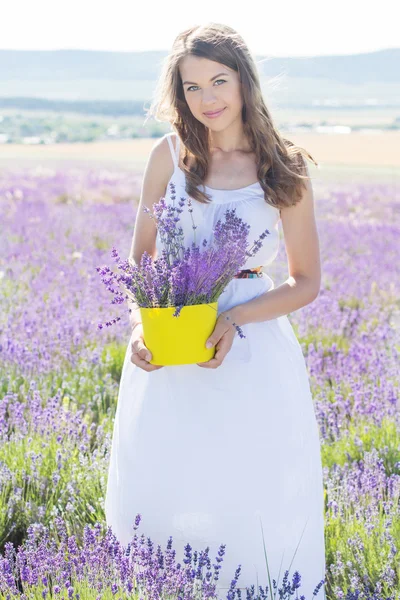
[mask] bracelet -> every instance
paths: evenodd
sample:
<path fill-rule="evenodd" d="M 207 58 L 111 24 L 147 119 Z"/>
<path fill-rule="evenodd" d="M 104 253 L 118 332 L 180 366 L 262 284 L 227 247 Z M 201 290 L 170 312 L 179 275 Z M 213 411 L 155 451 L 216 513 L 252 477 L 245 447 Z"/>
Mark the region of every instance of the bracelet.
<path fill-rule="evenodd" d="M 243 331 L 240 326 L 235 323 L 231 318 L 223 313 L 220 314 L 223 315 L 225 319 L 232 322 L 232 326 L 234 327 L 241 338 L 245 338 L 246 337 L 243 332 Z"/>

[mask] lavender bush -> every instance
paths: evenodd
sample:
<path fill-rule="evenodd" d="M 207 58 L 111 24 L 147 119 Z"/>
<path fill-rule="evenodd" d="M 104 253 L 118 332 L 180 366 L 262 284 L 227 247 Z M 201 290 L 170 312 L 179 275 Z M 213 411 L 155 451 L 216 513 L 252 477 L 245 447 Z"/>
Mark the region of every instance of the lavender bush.
<path fill-rule="evenodd" d="M 190 198 L 182 198 L 175 207 L 175 185 L 170 182 L 172 203 L 168 205 L 163 197 L 153 205 L 154 216 L 147 207 L 143 207 L 145 212 L 156 221 L 163 249 L 160 257 L 153 261 L 151 255 L 145 250 L 138 265 L 131 265 L 129 260 L 122 261 L 116 248 L 112 248 L 112 255 L 122 273 L 116 273 L 106 266 L 96 268 L 107 288 L 114 296 L 111 304 L 121 304 L 130 299 L 139 307 L 151 308 L 156 307 L 176 307 L 173 317 L 178 317 L 183 306 L 211 303 L 217 301 L 229 282 L 245 263 L 247 257 L 253 257 L 263 245 L 262 240 L 270 233 L 267 228 L 248 251 L 248 235 L 250 226 L 235 214 L 236 208 L 226 210 L 224 223 L 218 220 L 213 230 L 214 243 L 207 248 L 207 239 L 202 240 L 202 251 L 195 241 L 188 248 L 184 244 L 184 233 L 182 227 L 178 225 L 187 199 L 189 213 L 193 211 Z M 240 326 L 234 324 L 241 337 L 245 337 Z M 106 321 L 107 327 L 119 320 Z M 98 327 L 102 329 L 104 324 L 100 323 Z M 193 222 L 193 230 L 197 228 Z"/>
<path fill-rule="evenodd" d="M 5 599 L 17 596 L 25 599 L 54 597 L 80 600 L 84 598 L 93 599 L 111 598 L 118 594 L 118 598 L 183 598 L 187 600 L 207 599 L 216 598 L 216 588 L 226 545 L 221 545 L 213 564 L 209 556 L 210 547 L 197 552 L 187 543 L 182 564 L 176 561 L 171 536 L 164 552 L 159 544 L 156 549 L 151 539 L 135 533 L 126 548 L 120 544 L 109 527 L 106 532 L 99 522 L 92 527 L 85 525 L 82 546 L 78 545 L 75 536 L 69 536 L 62 518 L 56 518 L 56 536 L 50 537 L 48 528 L 38 525 L 32 525 L 28 528 L 26 542 L 16 550 L 12 544 L 6 543 L 4 556 L 0 558 L 0 591 Z M 296 572 L 290 582 L 286 571 L 281 588 L 273 581 L 274 589 L 282 600 L 290 599 L 300 586 L 300 576 Z M 268 587 L 258 586 L 257 593 L 254 584 L 247 593 L 248 600 L 256 599 L 265 600 L 271 597 Z M 240 564 L 236 571 L 227 594 L 228 600 L 241 599 L 241 590 L 236 588 L 241 571 Z M 137 529 L 141 519 L 141 514 L 136 516 L 133 530 Z M 319 584 L 314 594 L 321 588 Z"/>
<path fill-rule="evenodd" d="M 121 255 L 128 255 L 135 217 L 133 198 L 139 198 L 140 177 L 121 172 L 40 169 L 15 172 L 2 170 L 0 180 L 0 534 L 3 558 L 1 571 L 12 586 L 13 568 L 6 563 L 21 544 L 27 553 L 33 530 L 41 538 L 61 542 L 57 524 L 61 518 L 69 537 L 85 550 L 85 526 L 104 529 L 104 492 L 119 379 L 129 334 L 128 318 L 122 318 L 111 328 L 97 330 L 98 315 L 118 316 L 118 306 L 110 307 L 106 286 L 99 286 L 95 266 L 106 262 L 109 249 L 118 237 Z M 399 365 L 400 339 L 400 265 L 397 259 L 400 224 L 399 191 L 397 183 L 337 184 L 331 187 L 314 182 L 323 271 L 319 298 L 289 316 L 306 358 L 319 428 L 324 469 L 327 582 L 327 600 L 376 600 L 400 598 L 400 528 L 399 505 L 400 474 Z M 60 597 L 87 593 L 76 579 L 65 576 L 63 592 L 58 594 L 51 578 L 31 589 L 32 597 L 42 598 L 44 587 Z M 277 285 L 288 276 L 284 244 L 268 272 Z M 36 572 L 45 578 L 46 560 L 40 549 L 35 556 Z M 92 598 L 114 596 L 111 587 L 101 593 L 91 588 Z M 117 567 L 109 564 L 108 573 L 117 573 Z M 118 588 L 116 598 L 128 593 Z"/>

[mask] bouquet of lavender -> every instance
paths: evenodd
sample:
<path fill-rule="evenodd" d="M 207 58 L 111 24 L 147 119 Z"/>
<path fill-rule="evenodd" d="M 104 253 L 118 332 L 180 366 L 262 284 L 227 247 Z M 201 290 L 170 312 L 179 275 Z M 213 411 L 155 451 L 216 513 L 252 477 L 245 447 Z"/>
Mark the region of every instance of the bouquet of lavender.
<path fill-rule="evenodd" d="M 139 264 L 131 264 L 128 260 L 122 261 L 116 249 L 112 247 L 112 255 L 121 273 L 115 273 L 106 266 L 96 267 L 109 291 L 115 295 L 112 304 L 120 304 L 130 300 L 140 307 L 143 318 L 146 309 L 174 309 L 172 316 L 179 317 L 183 307 L 209 305 L 217 312 L 217 300 L 237 272 L 245 263 L 248 257 L 253 257 L 262 245 L 262 241 L 270 231 L 266 229 L 248 250 L 248 235 L 250 226 L 236 215 L 236 209 L 225 210 L 224 222 L 218 221 L 213 229 L 214 243 L 209 247 L 207 240 L 203 240 L 201 249 L 196 243 L 195 232 L 193 244 L 185 248 L 183 229 L 179 226 L 180 216 L 187 200 L 182 197 L 175 207 L 175 185 L 171 182 L 173 205 L 168 205 L 163 198 L 153 205 L 153 215 L 147 207 L 142 208 L 151 218 L 155 218 L 163 249 L 161 255 L 154 260 L 145 250 Z M 194 232 L 197 228 L 193 222 L 191 198 L 187 202 Z M 121 318 L 119 317 L 105 324 L 109 326 Z M 240 327 L 236 325 L 239 334 L 243 337 Z M 113 287 L 116 282 L 119 287 Z"/>

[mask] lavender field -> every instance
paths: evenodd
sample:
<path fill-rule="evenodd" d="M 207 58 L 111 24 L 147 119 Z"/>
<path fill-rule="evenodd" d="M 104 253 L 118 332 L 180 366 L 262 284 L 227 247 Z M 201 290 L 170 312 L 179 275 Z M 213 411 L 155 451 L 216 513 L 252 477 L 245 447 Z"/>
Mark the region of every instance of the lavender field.
<path fill-rule="evenodd" d="M 223 568 L 223 545 L 218 549 L 188 548 L 184 564 L 174 562 L 173 540 L 166 540 L 162 550 L 146 537 L 146 522 L 133 524 L 131 551 L 124 550 L 106 527 L 103 507 L 119 379 L 129 334 L 127 307 L 110 305 L 110 297 L 95 268 L 112 262 L 111 247 L 116 245 L 122 257 L 129 254 L 141 177 L 124 170 L 65 168 L 59 171 L 42 168 L 0 171 L 0 437 L 0 598 L 179 598 L 210 598 L 218 571 Z M 400 325 L 400 190 L 396 183 L 315 183 L 314 190 L 323 271 L 320 294 L 314 302 L 289 316 L 306 358 L 320 433 L 325 489 L 327 593 L 329 600 L 400 599 L 400 419 L 399 415 Z M 277 286 L 288 277 L 283 240 L 278 257 L 268 272 Z M 280 598 L 301 597 L 301 583 L 289 582 Z M 117 316 L 123 318 L 111 327 L 99 330 L 98 324 Z M 239 597 L 237 578 L 233 572 L 230 598 Z M 248 592 L 247 598 L 257 597 L 257 589 Z M 264 589 L 258 597 L 271 598 Z"/>

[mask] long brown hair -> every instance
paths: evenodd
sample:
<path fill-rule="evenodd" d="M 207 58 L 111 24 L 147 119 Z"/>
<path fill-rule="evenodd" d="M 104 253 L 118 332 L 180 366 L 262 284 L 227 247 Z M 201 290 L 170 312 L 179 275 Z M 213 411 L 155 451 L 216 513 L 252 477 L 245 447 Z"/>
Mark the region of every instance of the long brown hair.
<path fill-rule="evenodd" d="M 210 59 L 225 65 L 239 73 L 243 100 L 242 117 L 245 136 L 257 158 L 257 169 L 258 179 L 265 193 L 266 202 L 277 208 L 296 204 L 301 198 L 304 181 L 309 178 L 304 156 L 310 159 L 316 165 L 318 164 L 307 151 L 281 136 L 274 125 L 271 115 L 265 104 L 255 63 L 242 37 L 229 26 L 212 22 L 207 24 L 192 27 L 182 32 L 176 37 L 170 53 L 163 62 L 161 75 L 155 93 L 154 99 L 148 111 L 146 119 L 152 114 L 157 121 L 166 121 L 170 123 L 182 142 L 184 149 L 183 163 L 186 180 L 186 191 L 189 196 L 203 203 L 209 203 L 210 197 L 196 186 L 203 186 L 208 170 L 210 153 L 208 128 L 193 116 L 187 104 L 178 67 L 183 58 L 189 55 Z M 187 166 L 190 158 L 191 167 Z"/>

